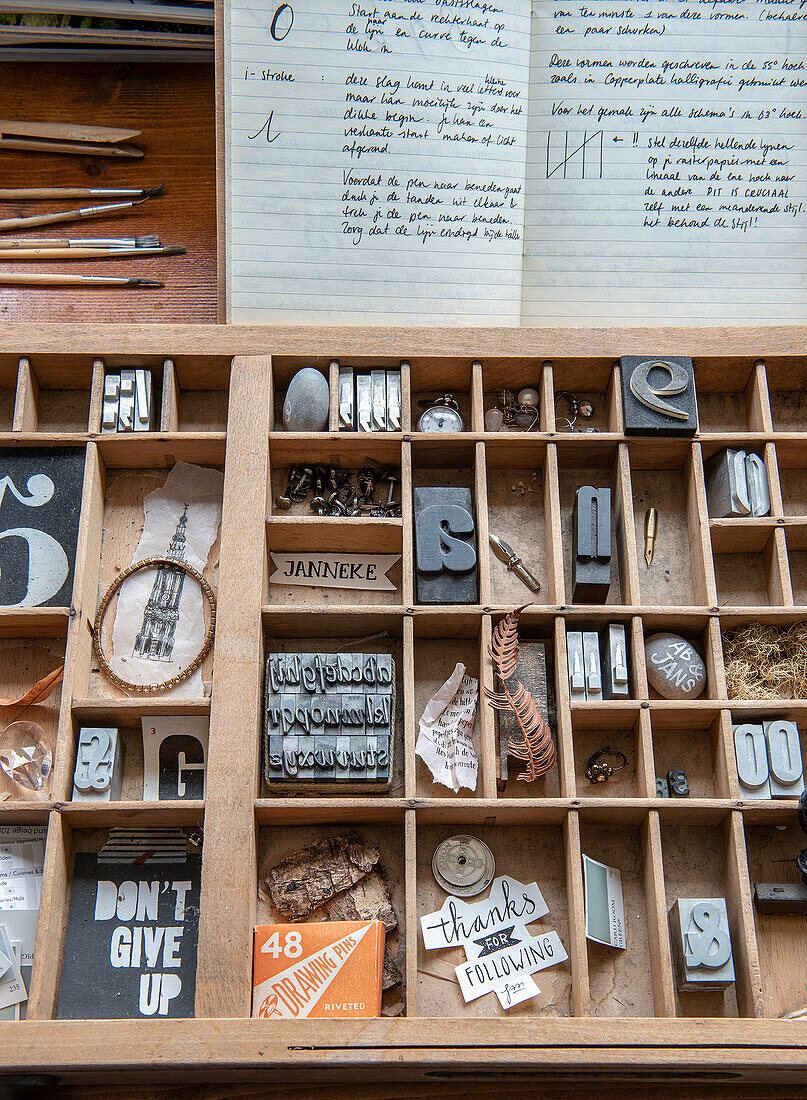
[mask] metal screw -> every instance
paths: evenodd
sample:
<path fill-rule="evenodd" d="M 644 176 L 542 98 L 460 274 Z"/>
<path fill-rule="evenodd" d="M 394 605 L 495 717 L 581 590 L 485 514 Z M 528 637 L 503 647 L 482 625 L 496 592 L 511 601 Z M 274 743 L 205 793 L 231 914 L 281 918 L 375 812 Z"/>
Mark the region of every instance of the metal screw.
<path fill-rule="evenodd" d="M 275 505 L 279 510 L 283 511 L 290 510 L 292 503 L 291 495 L 292 491 L 292 481 L 299 475 L 295 467 L 291 467 L 288 472 L 287 486 L 284 493 L 275 497 Z"/>

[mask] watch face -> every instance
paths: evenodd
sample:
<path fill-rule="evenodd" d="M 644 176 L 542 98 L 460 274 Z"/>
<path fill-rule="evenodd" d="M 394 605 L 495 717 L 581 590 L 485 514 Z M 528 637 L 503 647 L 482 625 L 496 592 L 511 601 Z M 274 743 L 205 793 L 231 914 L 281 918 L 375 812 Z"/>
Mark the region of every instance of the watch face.
<path fill-rule="evenodd" d="M 451 408 L 443 406 L 435 406 L 424 411 L 419 420 L 418 429 L 423 432 L 450 432 L 461 431 L 463 426 L 462 418 L 458 412 Z"/>

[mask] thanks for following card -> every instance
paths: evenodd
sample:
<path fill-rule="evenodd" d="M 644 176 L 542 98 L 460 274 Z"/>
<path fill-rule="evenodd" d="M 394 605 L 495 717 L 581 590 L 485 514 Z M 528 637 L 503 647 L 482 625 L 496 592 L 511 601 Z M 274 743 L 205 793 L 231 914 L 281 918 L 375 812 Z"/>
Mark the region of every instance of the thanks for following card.
<path fill-rule="evenodd" d="M 620 871 L 583 855 L 583 863 L 585 890 L 586 934 L 588 939 L 620 949 L 626 948 L 622 884 Z"/>
<path fill-rule="evenodd" d="M 385 926 L 378 920 L 361 922 L 326 922 L 256 926 L 254 942 L 253 1017 L 276 1019 L 375 1017 L 380 1016 L 385 938 Z"/>

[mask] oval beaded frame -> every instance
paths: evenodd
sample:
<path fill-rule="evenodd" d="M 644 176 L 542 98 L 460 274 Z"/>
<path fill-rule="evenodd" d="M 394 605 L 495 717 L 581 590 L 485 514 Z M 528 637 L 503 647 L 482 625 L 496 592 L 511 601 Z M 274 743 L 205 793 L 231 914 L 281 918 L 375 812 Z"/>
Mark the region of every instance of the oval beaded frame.
<path fill-rule="evenodd" d="M 92 645 L 101 669 L 105 676 L 121 688 L 140 694 L 154 693 L 164 691 L 184 681 L 198 668 L 213 645 L 216 617 L 216 599 L 212 588 L 202 574 L 186 563 L 163 557 L 152 557 L 132 564 L 120 573 L 107 590 L 99 605 L 92 631 Z M 211 614 L 201 649 L 185 669 L 164 682 L 156 684 L 137 684 L 126 681 L 117 675 L 111 668 L 103 651 L 101 640 L 101 632 L 105 616 L 112 599 L 126 580 L 133 575 L 146 569 L 156 568 L 162 565 L 180 570 L 197 581 L 210 606 Z"/>

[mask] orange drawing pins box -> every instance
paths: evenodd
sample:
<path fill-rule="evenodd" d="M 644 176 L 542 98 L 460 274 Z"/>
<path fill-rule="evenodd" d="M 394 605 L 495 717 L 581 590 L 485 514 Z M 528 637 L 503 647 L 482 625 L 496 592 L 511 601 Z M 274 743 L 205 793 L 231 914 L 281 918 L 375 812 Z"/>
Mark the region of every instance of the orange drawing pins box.
<path fill-rule="evenodd" d="M 379 921 L 359 922 L 328 922 L 264 925 L 255 927 L 252 1016 L 262 1018 L 292 1018 L 376 1017 L 380 1016 L 385 935 L 384 924 Z"/>

